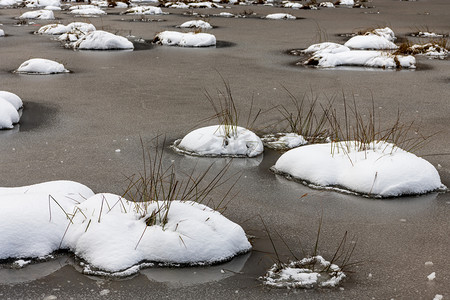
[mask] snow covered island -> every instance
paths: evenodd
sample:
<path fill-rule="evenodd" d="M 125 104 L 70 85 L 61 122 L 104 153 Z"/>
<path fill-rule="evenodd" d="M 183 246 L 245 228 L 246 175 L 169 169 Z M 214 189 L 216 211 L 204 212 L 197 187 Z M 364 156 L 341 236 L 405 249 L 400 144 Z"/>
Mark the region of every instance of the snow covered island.
<path fill-rule="evenodd" d="M 4 91 L 0 91 L 0 129 L 10 129 L 14 127 L 14 124 L 18 123 L 20 119 L 20 115 L 18 110 L 23 107 L 23 103 L 20 97 L 10 92 Z"/>
<path fill-rule="evenodd" d="M 35 185 L 16 188 L 0 188 L 0 201 L 2 205 L 0 212 L 0 259 L 14 258 L 21 259 L 42 257 L 60 249 L 68 249 L 84 261 L 82 265 L 86 274 L 126 276 L 136 273 L 141 268 L 157 265 L 202 265 L 223 262 L 241 253 L 248 252 L 251 248 L 243 229 L 217 212 L 201 204 L 188 201 L 175 201 L 132 202 L 114 194 L 95 194 L 87 187 L 79 183 L 68 181 L 54 181 Z"/>
<path fill-rule="evenodd" d="M 174 142 L 173 147 L 178 152 L 191 155 L 200 156 L 210 156 L 253 157 L 257 156 L 263 152 L 263 144 L 261 140 L 256 134 L 249 130 L 242 127 L 231 125 L 215 125 L 197 129 L 189 133 L 184 138 Z"/>
<path fill-rule="evenodd" d="M 323 257 L 316 255 L 318 256 L 308 257 L 298 261 L 293 261 L 288 264 L 282 263 L 273 265 L 266 275 L 260 278 L 264 284 L 272 287 L 285 288 L 303 288 L 326 287 L 337 287 L 346 276 L 340 267 L 327 261 Z"/>
<path fill-rule="evenodd" d="M 314 188 L 322 188 L 356 193 L 374 197 L 394 197 L 406 195 L 414 195 L 447 189 L 441 182 L 440 177 L 435 167 L 425 160 L 392 144 L 381 141 L 363 145 L 357 141 L 332 142 L 331 143 L 307 145 L 293 149 L 283 154 L 271 169 L 275 172 L 300 181 Z"/>
<path fill-rule="evenodd" d="M 164 31 L 159 33 L 154 37 L 153 42 L 157 44 L 170 46 L 193 47 L 208 47 L 216 45 L 216 39 L 214 35 L 206 33 L 197 33 L 191 32 L 185 33 L 173 31 Z"/>
<path fill-rule="evenodd" d="M 69 70 L 65 69 L 64 65 L 54 61 L 46 59 L 38 58 L 34 58 L 23 62 L 15 72 L 21 74 L 45 75 L 46 75 L 71 72 Z"/>

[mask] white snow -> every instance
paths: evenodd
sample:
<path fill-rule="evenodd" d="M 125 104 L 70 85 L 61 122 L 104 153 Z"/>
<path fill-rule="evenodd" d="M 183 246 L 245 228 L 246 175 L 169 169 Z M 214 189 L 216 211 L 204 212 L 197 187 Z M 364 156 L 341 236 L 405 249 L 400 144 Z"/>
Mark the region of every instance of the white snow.
<path fill-rule="evenodd" d="M 192 202 L 170 201 L 170 208 L 167 214 L 167 202 L 154 202 L 140 203 L 130 202 L 118 195 L 108 194 L 94 194 L 89 188 L 78 183 L 67 181 L 57 181 L 16 188 L 0 188 L 0 203 L 2 207 L 0 211 L 0 259 L 13 258 L 39 258 L 60 249 L 68 249 L 87 262 L 82 264 L 86 273 L 94 274 L 107 272 L 114 275 L 130 275 L 137 272 L 142 267 L 149 266 L 153 263 L 199 265 L 217 263 L 230 259 L 236 255 L 250 250 L 251 246 L 242 228 L 219 213 L 204 205 Z M 155 219 L 154 223 L 147 223 L 150 218 Z M 161 222 L 167 215 L 167 223 Z"/>
<path fill-rule="evenodd" d="M 429 281 L 433 281 L 436 277 L 436 273 L 434 272 L 433 272 L 427 276 L 427 278 Z"/>
<path fill-rule="evenodd" d="M 319 7 L 322 7 L 333 8 L 336 6 L 331 2 L 321 2 L 319 5 Z"/>
<path fill-rule="evenodd" d="M 0 37 L 1 37 L 5 36 L 4 30 L 0 29 Z"/>
<path fill-rule="evenodd" d="M 31 74 L 46 75 L 60 73 L 65 73 L 70 71 L 65 69 L 64 65 L 54 61 L 46 59 L 39 58 L 35 58 L 26 61 L 20 65 L 18 69 L 14 72 L 21 73 Z"/>
<path fill-rule="evenodd" d="M 353 6 L 355 4 L 354 1 L 355 0 L 339 0 L 339 5 L 346 5 Z"/>
<path fill-rule="evenodd" d="M 449 51 L 441 46 L 435 43 L 427 43 L 425 44 L 415 44 L 409 47 L 408 49 L 411 53 L 416 54 L 423 55 L 436 58 L 444 58 L 449 55 Z"/>
<path fill-rule="evenodd" d="M 347 47 L 340 44 L 329 42 L 322 42 L 324 43 L 314 44 L 308 47 L 307 49 L 303 50 L 304 53 L 311 54 L 316 55 L 314 54 L 325 53 L 337 53 L 349 51 L 351 50 Z"/>
<path fill-rule="evenodd" d="M 111 33 L 99 30 L 95 30 L 83 36 L 73 44 L 74 49 L 87 50 L 121 50 L 134 49 L 134 44 L 124 37 L 115 35 Z"/>
<path fill-rule="evenodd" d="M 19 3 L 15 0 L 0 0 L 0 7 L 7 6 L 13 6 Z"/>
<path fill-rule="evenodd" d="M 261 139 L 264 145 L 269 148 L 283 150 L 287 149 L 291 149 L 308 143 L 307 142 L 304 137 L 295 133 L 278 133 L 274 134 L 268 134 L 264 135 Z"/>
<path fill-rule="evenodd" d="M 339 285 L 342 280 L 346 277 L 344 273 L 338 266 L 327 261 L 322 256 L 307 257 L 299 261 L 295 261 L 288 264 L 274 264 L 262 279 L 264 284 L 272 287 L 287 288 L 302 288 L 325 287 L 335 287 Z"/>
<path fill-rule="evenodd" d="M 177 140 L 174 144 L 174 148 L 179 151 L 193 155 L 206 156 L 244 156 L 253 157 L 263 153 L 263 145 L 260 138 L 250 130 L 237 126 L 214 125 L 197 129 L 189 133 L 181 140 Z"/>
<path fill-rule="evenodd" d="M 386 142 L 375 142 L 365 145 L 352 141 L 321 144 L 307 145 L 293 149 L 283 154 L 272 168 L 275 172 L 288 175 L 311 184 L 316 187 L 327 188 L 341 188 L 361 194 L 379 197 L 391 197 L 414 194 L 421 194 L 445 188 L 441 181 L 437 170 L 427 161 Z M 365 146 L 367 150 L 359 150 L 361 146 Z"/>
<path fill-rule="evenodd" d="M 434 265 L 433 262 L 429 261 L 427 261 L 426 263 L 425 261 L 425 266 L 433 266 Z"/>
<path fill-rule="evenodd" d="M 12 129 L 14 124 L 19 122 L 20 117 L 18 112 L 14 105 L 0 96 L 0 129 Z"/>
<path fill-rule="evenodd" d="M 63 237 L 66 228 L 68 224 L 68 220 L 64 210 L 71 213 L 74 205 L 93 195 L 93 192 L 85 186 L 78 183 L 67 181 L 54 181 L 40 184 L 15 188 L 0 188 L 0 203 L 2 208 L 0 212 L 0 259 L 38 257 L 44 256 L 58 249 Z"/>
<path fill-rule="evenodd" d="M 226 17 L 234 17 L 234 14 L 227 12 L 221 12 L 215 16 Z"/>
<path fill-rule="evenodd" d="M 184 33 L 173 31 L 164 31 L 157 34 L 154 39 L 154 42 L 159 44 L 171 46 L 192 47 L 207 47 L 216 45 L 216 39 L 214 35 L 206 33 L 193 33 L 195 32 Z"/>
<path fill-rule="evenodd" d="M 358 66 L 367 67 L 390 68 L 396 68 L 400 67 L 405 68 L 415 68 L 416 62 L 415 58 L 410 55 L 406 56 L 400 55 L 395 55 L 379 51 L 365 50 L 359 51 L 350 51 L 335 53 L 319 53 L 314 55 L 304 63 L 308 65 L 315 65 L 326 68 L 340 66 Z"/>
<path fill-rule="evenodd" d="M 429 32 L 425 31 L 426 32 L 417 32 L 419 33 L 412 35 L 415 36 L 427 38 L 439 38 L 445 36 L 442 34 L 438 34 L 433 32 Z"/>
<path fill-rule="evenodd" d="M 296 17 L 292 15 L 283 13 L 276 13 L 272 14 L 269 14 L 265 16 L 266 19 L 277 20 L 283 20 L 296 19 Z"/>
<path fill-rule="evenodd" d="M 80 32 L 85 34 L 89 32 L 94 31 L 96 30 L 95 26 L 91 24 L 82 22 L 73 22 L 65 26 L 65 25 L 60 24 L 50 24 L 42 26 L 36 33 L 41 34 L 56 35 L 60 35 L 66 33 L 71 33 Z"/>
<path fill-rule="evenodd" d="M 443 300 L 443 295 L 438 294 L 437 293 L 433 299 L 434 300 Z"/>
<path fill-rule="evenodd" d="M 47 20 L 51 20 L 55 19 L 54 16 L 53 11 L 49 10 L 37 10 L 35 11 L 30 11 L 23 13 L 20 17 L 19 15 L 19 19 L 34 19 Z"/>
<path fill-rule="evenodd" d="M 70 12 L 71 14 L 83 16 L 96 15 L 106 15 L 107 13 L 101 9 L 97 7 L 93 6 L 95 7 L 80 8 L 76 9 L 71 9 Z"/>
<path fill-rule="evenodd" d="M 123 14 L 138 15 L 159 15 L 163 14 L 161 8 L 153 6 L 137 6 L 129 9 L 124 12 L 123 13 Z"/>
<path fill-rule="evenodd" d="M 349 39 L 344 45 L 352 49 L 358 49 L 362 50 L 362 49 L 385 50 L 391 50 L 398 49 L 398 46 L 394 44 L 394 43 L 383 36 L 378 35 L 374 34 L 367 35 L 361 35 L 355 36 Z"/>
<path fill-rule="evenodd" d="M 163 207 L 162 211 L 158 217 L 165 214 L 165 204 L 153 202 L 144 210 L 144 205 L 137 207 L 134 202 L 129 202 L 117 195 L 107 194 L 97 194 L 77 206 L 80 212 L 73 219 L 74 224 L 70 226 L 65 242 L 76 255 L 86 260 L 92 267 L 111 272 L 116 272 L 124 270 L 144 261 L 167 263 L 195 264 L 220 262 L 229 259 L 239 253 L 248 251 L 251 247 L 242 228 L 224 217 L 219 213 L 199 203 L 174 201 L 170 202 L 170 207 L 168 215 L 168 223 L 164 225 L 158 221 L 156 225 L 147 226 L 145 220 L 150 217 L 151 213 Z"/>
<path fill-rule="evenodd" d="M 394 32 L 391 28 L 387 27 L 383 28 L 378 28 L 371 31 L 365 33 L 365 35 L 375 34 L 376 35 L 381 36 L 392 42 L 396 40 L 396 37 Z"/>
<path fill-rule="evenodd" d="M 282 1 L 283 7 L 288 8 L 299 9 L 303 7 L 303 5 L 299 3 L 287 1 L 283 1 L 283 3 Z"/>
<path fill-rule="evenodd" d="M 209 23 L 202 20 L 194 20 L 190 21 L 187 21 L 180 25 L 181 28 L 196 28 L 206 29 L 210 29 L 214 28 Z"/>
<path fill-rule="evenodd" d="M 60 7 L 61 5 L 61 4 L 60 0 L 28 0 L 24 1 L 25 6 L 29 8 L 45 7 L 47 6 Z"/>
<path fill-rule="evenodd" d="M 20 97 L 13 93 L 6 91 L 0 91 L 0 98 L 1 98 L 12 104 L 15 109 L 18 110 L 22 107 L 23 107 L 23 103 Z"/>
<path fill-rule="evenodd" d="M 19 260 L 14 261 L 13 266 L 18 268 L 22 268 L 27 265 L 31 263 L 31 260 L 27 260 L 27 261 L 21 259 Z"/>

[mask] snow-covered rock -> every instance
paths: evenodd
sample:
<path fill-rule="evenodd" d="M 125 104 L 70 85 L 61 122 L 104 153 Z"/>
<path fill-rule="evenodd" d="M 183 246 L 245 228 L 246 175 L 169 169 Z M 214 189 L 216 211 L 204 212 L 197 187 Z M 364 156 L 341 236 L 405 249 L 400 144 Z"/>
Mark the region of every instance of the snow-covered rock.
<path fill-rule="evenodd" d="M 14 72 L 19 73 L 32 74 L 45 75 L 70 72 L 66 69 L 65 69 L 64 65 L 54 61 L 46 59 L 39 58 L 35 58 L 26 61 L 20 65 L 18 69 Z"/>
<path fill-rule="evenodd" d="M 12 104 L 15 109 L 18 110 L 23 107 L 23 102 L 20 97 L 13 93 L 6 91 L 0 91 L 0 98 L 1 98 L 7 101 Z"/>
<path fill-rule="evenodd" d="M 425 44 L 415 44 L 410 46 L 406 51 L 406 52 L 411 54 L 414 55 L 418 54 L 419 55 L 423 55 L 436 58 L 444 58 L 449 55 L 449 50 L 435 43 L 427 43 Z"/>
<path fill-rule="evenodd" d="M 0 7 L 13 6 L 18 4 L 18 1 L 14 0 L 0 0 Z"/>
<path fill-rule="evenodd" d="M 60 0 L 27 0 L 25 1 L 24 2 L 25 6 L 29 8 L 35 8 L 42 7 L 42 8 L 47 6 L 56 7 L 60 7 L 61 5 L 61 4 Z"/>
<path fill-rule="evenodd" d="M 283 150 L 290 149 L 307 144 L 307 142 L 303 136 L 296 133 L 278 133 L 274 134 L 267 134 L 260 138 L 266 147 L 278 150 Z"/>
<path fill-rule="evenodd" d="M 410 55 L 406 56 L 400 55 L 395 55 L 379 51 L 364 50 L 362 51 L 350 51 L 335 53 L 319 53 L 314 55 L 305 62 L 306 65 L 313 65 L 326 68 L 340 66 L 357 66 L 366 67 L 389 68 L 415 68 L 416 61 L 414 57 Z"/>
<path fill-rule="evenodd" d="M 123 14 L 138 15 L 159 15 L 163 14 L 163 11 L 161 9 L 161 8 L 153 6 L 137 6 L 128 9 L 124 12 L 123 13 Z"/>
<path fill-rule="evenodd" d="M 97 7 L 90 7 L 92 8 L 88 8 L 74 9 L 70 10 L 70 13 L 76 15 L 85 16 L 94 15 L 106 15 L 107 13 L 101 9 Z"/>
<path fill-rule="evenodd" d="M 296 19 L 296 17 L 292 15 L 283 13 L 276 13 L 272 14 L 269 14 L 265 16 L 266 19 L 277 20 L 292 20 Z"/>
<path fill-rule="evenodd" d="M 391 28 L 387 27 L 383 28 L 380 28 L 374 29 L 370 31 L 365 33 L 365 35 L 369 35 L 373 34 L 381 36 L 392 42 L 396 41 L 396 37 L 394 32 Z"/>
<path fill-rule="evenodd" d="M 29 11 L 24 13 L 20 16 L 17 18 L 22 19 L 32 19 L 47 20 L 51 20 L 55 19 L 53 11 L 49 10 L 38 10 L 34 11 Z"/>
<path fill-rule="evenodd" d="M 218 263 L 250 250 L 251 246 L 242 228 L 219 213 L 202 204 L 181 201 L 140 203 L 130 202 L 118 195 L 108 194 L 94 194 L 89 188 L 78 183 L 66 181 L 56 181 L 35 185 L 16 188 L 0 188 L 0 259 L 15 258 L 36 258 L 45 256 L 57 250 L 68 249 L 72 251 L 79 257 L 85 260 L 84 271 L 91 274 L 93 269 L 118 275 L 130 275 L 137 272 L 141 266 L 147 266 L 151 263 L 200 265 Z"/>
<path fill-rule="evenodd" d="M 60 24 L 50 24 L 42 26 L 36 33 L 38 34 L 59 35 L 66 33 L 74 33 L 79 31 L 83 33 L 87 33 L 96 30 L 95 26 L 91 24 L 82 22 L 73 22 L 65 26 L 65 25 Z"/>
<path fill-rule="evenodd" d="M 1 97 L 0 98 L 0 129 L 10 129 L 14 127 L 14 124 L 18 123 L 20 118 L 19 114 L 17 110 L 14 106 L 13 104 Z"/>
<path fill-rule="evenodd" d="M 189 133 L 182 140 L 177 140 L 174 144 L 175 149 L 183 153 L 201 156 L 229 156 L 244 157 L 242 156 L 253 157 L 263 153 L 263 145 L 260 138 L 250 130 L 237 126 L 214 125 L 197 129 Z"/>
<path fill-rule="evenodd" d="M 60 245 L 63 239 L 64 233 L 69 223 L 68 215 L 65 213 L 73 213 L 74 206 L 85 199 L 94 195 L 92 191 L 85 186 L 75 182 L 65 181 L 54 181 L 35 185 L 16 188 L 0 188 L 0 203 L 2 208 L 0 212 L 0 259 L 15 258 L 41 257 L 49 254 L 56 250 L 60 249 Z"/>
<path fill-rule="evenodd" d="M 384 142 L 375 142 L 365 145 L 352 141 L 331 143 L 307 145 L 293 149 L 283 154 L 272 168 L 275 172 L 287 175 L 299 180 L 303 180 L 316 187 L 343 189 L 362 194 L 381 197 L 392 197 L 404 195 L 421 194 L 445 188 L 441 182 L 438 172 L 429 162 L 391 144 Z M 360 150 L 361 146 L 365 146 L 366 150 Z"/>
<path fill-rule="evenodd" d="M 134 49 L 134 44 L 124 37 L 115 35 L 111 33 L 99 30 L 95 30 L 83 36 L 74 43 L 73 46 L 74 49 L 87 50 L 129 50 Z"/>
<path fill-rule="evenodd" d="M 338 5 L 344 5 L 353 6 L 355 4 L 354 1 L 355 0 L 338 0 Z"/>
<path fill-rule="evenodd" d="M 207 47 L 216 45 L 216 39 L 214 35 L 206 33 L 193 33 L 195 32 L 184 33 L 173 31 L 164 31 L 157 34 L 154 39 L 153 42 L 158 44 L 171 46 L 192 47 Z"/>
<path fill-rule="evenodd" d="M 144 261 L 174 264 L 210 264 L 227 260 L 240 253 L 247 252 L 251 247 L 242 228 L 215 211 L 204 205 L 192 202 L 171 201 L 167 217 L 167 223 L 163 224 L 162 220 L 167 208 L 166 204 L 160 201 L 151 203 L 146 207 L 126 200 L 117 195 L 107 194 L 98 194 L 75 206 L 80 213 L 76 214 L 64 240 L 63 245 L 69 248 L 78 256 L 86 260 L 91 267 L 110 272 L 123 271 Z M 161 208 L 160 212 L 153 215 L 156 219 L 153 225 L 147 220 Z"/>
<path fill-rule="evenodd" d="M 319 5 L 319 7 L 322 7 L 333 8 L 336 6 L 331 2 L 321 2 Z"/>
<path fill-rule="evenodd" d="M 214 28 L 209 23 L 202 20 L 191 20 L 193 21 L 189 21 L 185 22 L 178 27 L 183 28 L 196 28 L 206 29 L 210 29 Z"/>
<path fill-rule="evenodd" d="M 317 44 L 313 44 L 303 51 L 305 53 L 310 54 L 329 53 L 338 53 L 343 52 L 350 51 L 350 48 L 347 47 L 340 44 L 329 42 L 324 42 Z"/>
<path fill-rule="evenodd" d="M 303 4 L 302 4 L 295 2 L 287 1 L 283 1 L 282 4 L 283 7 L 288 8 L 299 9 L 303 8 Z"/>
<path fill-rule="evenodd" d="M 344 45 L 352 49 L 358 49 L 362 50 L 362 49 L 385 50 L 393 50 L 398 49 L 398 46 L 383 36 L 378 35 L 374 34 L 367 35 L 361 35 L 355 36 L 349 39 Z"/>
<path fill-rule="evenodd" d="M 340 267 L 327 261 L 322 256 L 306 257 L 299 261 L 294 261 L 287 264 L 283 263 L 279 264 L 274 264 L 262 279 L 264 284 L 272 287 L 287 288 L 302 288 L 325 287 L 335 287 L 339 285 L 342 280 L 346 277 Z"/>

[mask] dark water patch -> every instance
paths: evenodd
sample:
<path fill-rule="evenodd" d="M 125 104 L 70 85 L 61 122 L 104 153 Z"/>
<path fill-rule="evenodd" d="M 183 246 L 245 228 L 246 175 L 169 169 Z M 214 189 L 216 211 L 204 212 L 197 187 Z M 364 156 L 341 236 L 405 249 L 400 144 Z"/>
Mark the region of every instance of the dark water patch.
<path fill-rule="evenodd" d="M 35 102 L 25 102 L 22 111 L 22 116 L 18 125 L 19 131 L 23 132 L 27 132 L 48 127 L 55 123 L 58 110 L 55 106 L 52 106 L 47 104 Z"/>
<path fill-rule="evenodd" d="M 137 40 L 133 41 L 134 49 L 134 51 L 137 51 L 148 50 L 152 49 L 156 46 L 151 42 L 153 41 L 149 40 L 139 39 L 141 40 Z"/>
<path fill-rule="evenodd" d="M 233 47 L 237 45 L 238 44 L 231 42 L 227 41 L 223 41 L 220 40 L 216 41 L 216 48 L 224 48 Z"/>

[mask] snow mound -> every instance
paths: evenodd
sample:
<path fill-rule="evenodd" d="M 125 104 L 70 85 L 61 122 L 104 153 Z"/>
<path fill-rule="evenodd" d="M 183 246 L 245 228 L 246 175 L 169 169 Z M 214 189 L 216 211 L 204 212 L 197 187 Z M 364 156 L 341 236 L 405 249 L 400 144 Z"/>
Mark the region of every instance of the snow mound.
<path fill-rule="evenodd" d="M 137 6 L 129 9 L 124 12 L 123 13 L 123 14 L 138 15 L 159 15 L 163 14 L 161 8 L 153 6 Z"/>
<path fill-rule="evenodd" d="M 183 28 L 197 28 L 206 29 L 210 29 L 214 28 L 210 25 L 210 23 L 200 20 L 191 20 L 193 21 L 189 21 L 185 22 L 178 27 Z"/>
<path fill-rule="evenodd" d="M 36 33 L 39 34 L 56 35 L 60 35 L 66 33 L 71 33 L 75 34 L 76 32 L 80 32 L 85 34 L 89 32 L 94 31 L 96 30 L 95 26 L 91 24 L 82 22 L 73 22 L 65 26 L 65 25 L 60 24 L 50 24 L 42 26 Z"/>
<path fill-rule="evenodd" d="M 327 261 L 322 256 L 307 257 L 299 261 L 294 261 L 288 264 L 274 264 L 262 279 L 264 284 L 272 287 L 285 288 L 304 288 L 327 287 L 337 287 L 346 276 L 338 266 Z"/>
<path fill-rule="evenodd" d="M 78 183 L 69 181 L 54 181 L 40 184 L 15 188 L 0 188 L 0 201 L 2 208 L 0 212 L 0 259 L 15 258 L 42 257 L 60 248 L 60 244 L 63 239 L 64 233 L 69 221 L 65 212 L 71 213 L 74 205 L 95 194 L 87 187 Z"/>
<path fill-rule="evenodd" d="M 238 254 L 249 251 L 251 247 L 242 228 L 215 211 L 201 204 L 190 202 L 171 201 L 166 224 L 162 224 L 160 217 L 165 215 L 167 206 L 162 202 L 149 203 L 147 208 L 143 210 L 144 204 L 139 207 L 134 202 L 130 202 L 117 195 L 107 194 L 98 194 L 76 206 L 78 211 L 73 220 L 74 224 L 69 227 L 64 243 L 78 256 L 84 259 L 90 264 L 89 268 L 94 268 L 109 272 L 117 272 L 125 270 L 145 261 L 172 264 L 187 264 L 191 265 L 206 264 L 211 264 L 227 260 Z M 155 225 L 147 225 L 148 219 L 153 216 L 157 218 Z M 154 213 L 162 208 L 161 213 Z"/>
<path fill-rule="evenodd" d="M 307 142 L 303 136 L 296 133 L 278 133 L 274 134 L 268 134 L 264 135 L 261 139 L 264 145 L 269 148 L 279 150 L 285 150 L 290 149 L 301 146 L 307 144 Z"/>
<path fill-rule="evenodd" d="M 72 9 L 70 11 L 71 14 L 83 16 L 96 15 L 106 15 L 107 13 L 101 9 L 95 6 L 93 7 L 85 7 L 84 9 L 82 5 L 80 6 L 83 8 Z"/>
<path fill-rule="evenodd" d="M 272 14 L 269 14 L 265 16 L 266 19 L 277 20 L 292 20 L 296 19 L 296 17 L 292 15 L 283 13 L 276 13 Z"/>
<path fill-rule="evenodd" d="M 174 146 L 175 150 L 184 153 L 201 156 L 216 156 L 253 157 L 263 153 L 263 145 L 260 138 L 250 130 L 237 126 L 214 125 L 197 129 L 187 134 L 183 139 L 175 141 Z"/>
<path fill-rule="evenodd" d="M 11 104 L 12 104 L 15 109 L 18 110 L 23 107 L 23 103 L 20 97 L 13 93 L 6 91 L 0 91 L 0 98 L 5 100 Z"/>
<path fill-rule="evenodd" d="M 352 49 L 358 49 L 362 50 L 362 49 L 385 50 L 393 50 L 398 49 L 398 46 L 394 44 L 394 43 L 383 36 L 378 35 L 374 34 L 367 35 L 362 35 L 355 36 L 348 40 L 344 45 Z"/>
<path fill-rule="evenodd" d="M 414 44 L 407 48 L 406 52 L 410 54 L 417 55 L 415 54 L 428 56 L 434 58 L 440 58 L 442 59 L 449 55 L 449 50 L 435 43 L 427 43 L 425 44 Z"/>
<path fill-rule="evenodd" d="M 282 4 L 283 7 L 288 8 L 299 9 L 303 8 L 303 5 L 299 3 L 288 1 L 283 1 Z"/>
<path fill-rule="evenodd" d="M 60 0 L 27 0 L 25 1 L 24 2 L 25 6 L 29 8 L 34 8 L 50 6 L 53 7 L 60 7 L 61 5 L 61 4 Z"/>
<path fill-rule="evenodd" d="M 227 12 L 220 12 L 219 14 L 215 14 L 214 16 L 225 17 L 229 18 L 231 17 L 235 17 L 235 15 L 231 13 Z"/>
<path fill-rule="evenodd" d="M 329 42 L 325 42 L 317 44 L 313 44 L 303 51 L 305 53 L 310 54 L 329 53 L 337 53 L 350 51 L 350 48 L 347 47 L 340 44 Z"/>
<path fill-rule="evenodd" d="M 415 68 L 416 61 L 414 57 L 412 56 L 395 55 L 379 51 L 364 50 L 366 51 L 350 51 L 335 53 L 319 53 L 314 55 L 303 64 L 327 68 L 339 66 L 357 66 L 366 67 L 389 68 Z"/>
<path fill-rule="evenodd" d="M 342 5 L 353 6 L 355 4 L 354 1 L 355 0 L 338 0 L 338 5 Z"/>
<path fill-rule="evenodd" d="M 1 37 L 5 36 L 4 30 L 0 29 L 0 37 Z"/>
<path fill-rule="evenodd" d="M 378 28 L 371 31 L 365 33 L 365 35 L 369 35 L 374 34 L 380 36 L 381 36 L 392 42 L 396 40 L 396 37 L 394 31 L 388 27 L 384 27 L 386 28 Z"/>
<path fill-rule="evenodd" d="M 153 42 L 158 44 L 171 46 L 192 47 L 207 47 L 216 45 L 216 39 L 214 35 L 206 33 L 195 33 L 191 32 L 187 33 L 183 33 L 174 31 L 164 31 L 157 34 L 154 39 Z"/>
<path fill-rule="evenodd" d="M 64 65 L 54 61 L 46 59 L 39 58 L 35 58 L 26 61 L 19 66 L 19 68 L 14 72 L 19 73 L 30 74 L 45 75 L 70 72 L 66 69 L 65 69 Z"/>
<path fill-rule="evenodd" d="M 411 35 L 423 38 L 441 38 L 445 36 L 444 34 L 440 34 L 432 32 L 424 31 L 425 32 L 420 31 Z"/>
<path fill-rule="evenodd" d="M 32 19 L 47 20 L 51 20 L 55 19 L 54 16 L 53 11 L 49 10 L 37 10 L 35 11 L 31 11 L 23 13 L 20 17 L 19 15 L 19 19 Z"/>
<path fill-rule="evenodd" d="M 19 3 L 15 0 L 0 0 L 0 7 L 11 6 L 17 5 Z"/>
<path fill-rule="evenodd" d="M 14 124 L 19 122 L 20 117 L 18 112 L 14 105 L 0 96 L 0 129 L 9 129 L 13 128 Z"/>
<path fill-rule="evenodd" d="M 423 194 L 445 188 L 441 181 L 437 170 L 427 161 L 415 155 L 386 142 L 374 142 L 370 144 L 364 145 L 354 141 L 308 145 L 293 149 L 283 154 L 272 168 L 276 173 L 280 173 L 296 179 L 305 181 L 317 187 L 343 189 L 366 195 L 378 197 L 393 197 L 407 195 Z M 367 150 L 360 150 L 363 145 Z"/>
<path fill-rule="evenodd" d="M 88 50 L 123 50 L 134 49 L 134 44 L 124 37 L 115 35 L 111 33 L 99 30 L 96 30 L 84 35 L 73 44 L 73 49 Z"/>
<path fill-rule="evenodd" d="M 333 8 L 336 6 L 331 2 L 321 2 L 319 5 L 319 7 L 322 7 Z"/>

